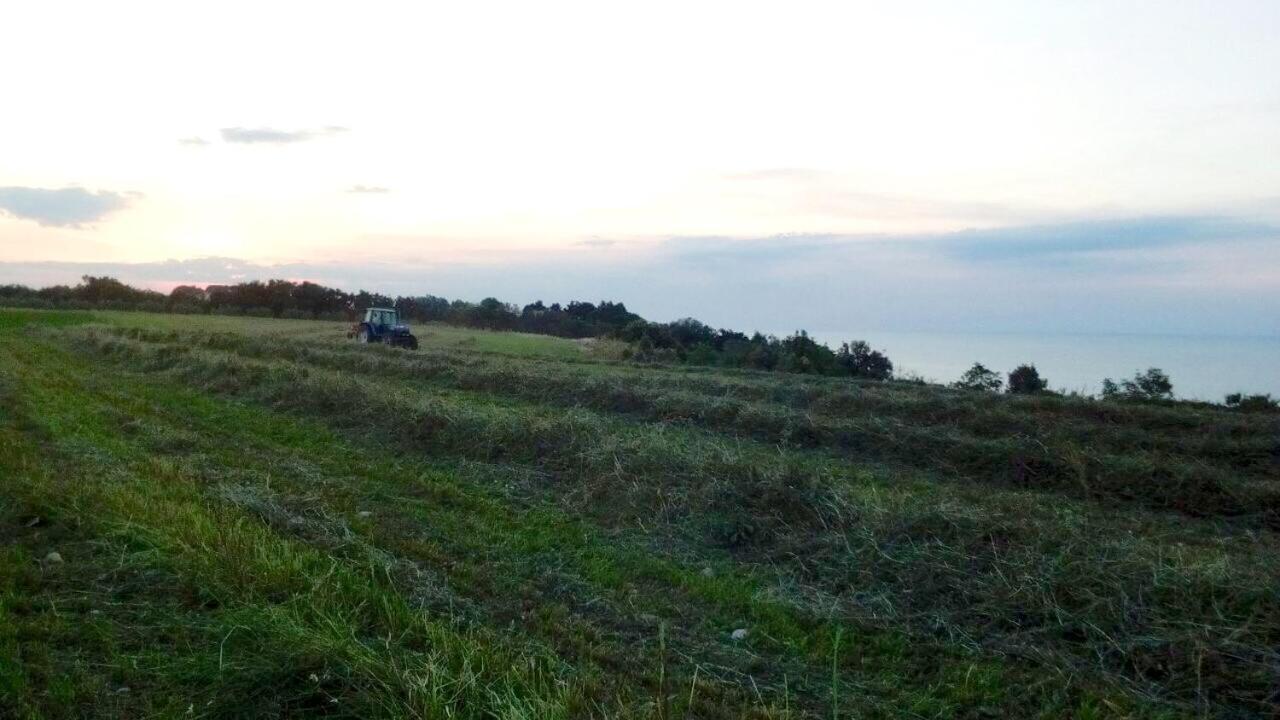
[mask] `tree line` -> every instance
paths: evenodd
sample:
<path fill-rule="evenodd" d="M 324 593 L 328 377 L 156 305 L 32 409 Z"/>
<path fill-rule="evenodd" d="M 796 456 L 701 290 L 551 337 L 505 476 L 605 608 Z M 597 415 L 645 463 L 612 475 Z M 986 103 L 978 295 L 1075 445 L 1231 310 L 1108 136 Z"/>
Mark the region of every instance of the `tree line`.
<path fill-rule="evenodd" d="M 438 322 L 470 328 L 527 332 L 570 338 L 610 337 L 629 343 L 628 357 L 641 362 L 675 362 L 814 374 L 852 376 L 883 380 L 893 377 L 893 365 L 882 352 L 872 350 L 865 341 L 851 341 L 834 350 L 816 341 L 803 330 L 785 338 L 713 328 L 691 317 L 667 323 L 651 322 L 628 310 L 623 303 L 572 301 L 565 304 L 537 301 L 520 307 L 491 297 L 476 303 L 428 295 L 394 297 L 362 290 L 352 293 L 306 281 L 271 280 L 207 286 L 179 285 L 167 294 L 135 288 L 110 277 L 84 276 L 79 284 L 34 289 L 20 285 L 0 286 L 0 303 L 44 308 L 132 310 L 177 313 L 209 313 L 298 319 L 353 320 L 367 307 L 393 307 L 410 322 Z"/>
<path fill-rule="evenodd" d="M 606 301 L 599 303 L 572 301 L 565 305 L 536 302 L 522 308 L 489 297 L 477 303 L 429 295 L 396 297 L 365 291 L 349 292 L 307 281 L 270 280 L 206 286 L 180 285 L 167 294 L 136 288 L 109 277 L 84 276 L 76 286 L 60 285 L 36 289 L 21 285 L 0 285 L 0 303 L 36 308 L 129 310 L 195 314 L 207 313 L 298 319 L 352 321 L 367 307 L 395 307 L 405 319 L 418 322 L 439 322 L 480 329 L 521 331 L 573 338 L 596 337 L 614 333 L 627 324 L 640 318 L 620 303 Z"/>
<path fill-rule="evenodd" d="M 278 279 L 209 286 L 179 285 L 167 294 L 133 287 L 111 277 L 86 275 L 76 286 L 60 285 L 36 289 L 21 285 L 0 285 L 0 305 L 55 309 L 105 309 L 197 314 L 223 314 L 281 318 L 352 321 L 367 307 L 393 307 L 411 322 L 437 322 L 478 329 L 527 332 L 570 338 L 608 337 L 626 342 L 625 358 L 640 362 L 677 363 L 880 380 L 898 379 L 924 384 L 924 379 L 895 377 L 893 363 L 882 351 L 874 350 L 863 340 L 850 340 L 833 349 L 801 330 L 785 337 L 714 328 L 691 317 L 664 323 L 648 321 L 627 309 L 624 303 L 571 301 L 566 304 L 537 302 L 519 306 L 488 297 L 477 303 L 428 295 L 394 297 L 362 290 L 353 293 L 307 281 L 297 282 Z M 1040 394 L 1052 392 L 1033 364 L 1023 364 L 1004 376 L 976 362 L 952 387 L 968 391 Z M 1172 401 L 1171 379 L 1156 367 L 1127 380 L 1103 380 L 1102 398 L 1111 400 Z M 1244 411 L 1277 411 L 1280 406 L 1270 395 L 1228 394 L 1223 404 Z"/>
<path fill-rule="evenodd" d="M 1033 364 L 1021 364 L 1005 377 L 979 363 L 975 363 L 950 387 L 966 391 L 1018 394 L 1049 394 L 1048 379 L 1042 377 Z M 1173 384 L 1168 374 L 1159 368 L 1152 367 L 1135 373 L 1132 378 L 1117 381 L 1104 377 L 1102 384 L 1101 399 L 1111 401 L 1174 402 Z M 1254 394 L 1232 393 L 1225 396 L 1223 403 L 1226 407 L 1246 412 L 1280 412 L 1280 402 L 1267 394 Z"/>
<path fill-rule="evenodd" d="M 847 376 L 884 380 L 893 378 L 893 364 L 885 354 L 872 348 L 865 341 L 857 340 L 843 343 L 836 350 L 816 341 L 803 329 L 783 338 L 757 332 L 750 335 L 734 330 L 713 328 L 693 318 L 686 318 L 666 323 L 654 323 L 638 319 L 627 324 L 613 336 L 630 344 L 629 359 L 648 362 L 674 362 L 822 375 Z"/>

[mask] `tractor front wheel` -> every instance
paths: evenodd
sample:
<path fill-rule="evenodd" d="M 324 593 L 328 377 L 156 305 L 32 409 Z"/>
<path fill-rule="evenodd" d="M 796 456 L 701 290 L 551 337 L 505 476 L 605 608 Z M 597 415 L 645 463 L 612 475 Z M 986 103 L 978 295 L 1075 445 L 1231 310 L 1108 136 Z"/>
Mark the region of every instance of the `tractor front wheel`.
<path fill-rule="evenodd" d="M 366 328 L 362 328 L 357 335 L 357 340 L 359 343 L 366 344 L 370 342 L 369 333 Z"/>

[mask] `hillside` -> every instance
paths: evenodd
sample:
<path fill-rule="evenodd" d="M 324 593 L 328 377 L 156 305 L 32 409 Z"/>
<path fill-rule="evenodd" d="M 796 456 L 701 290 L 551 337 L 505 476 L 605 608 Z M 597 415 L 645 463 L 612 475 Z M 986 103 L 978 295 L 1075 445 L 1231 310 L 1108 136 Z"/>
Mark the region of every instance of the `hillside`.
<path fill-rule="evenodd" d="M 893 382 L 621 362 L 607 343 L 429 325 L 418 327 L 420 351 L 357 345 L 333 322 L 125 313 L 0 310 L 0 717 L 609 717 L 642 718 L 959 717 L 1272 717 L 1280 712 L 1280 419 L 1210 406 L 1113 403 L 1055 396 L 1014 397 Z"/>

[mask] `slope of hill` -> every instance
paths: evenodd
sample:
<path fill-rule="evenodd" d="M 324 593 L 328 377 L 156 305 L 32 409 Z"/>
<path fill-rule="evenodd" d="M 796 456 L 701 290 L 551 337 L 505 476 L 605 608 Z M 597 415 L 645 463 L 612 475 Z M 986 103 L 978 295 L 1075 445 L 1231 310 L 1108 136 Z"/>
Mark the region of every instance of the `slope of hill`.
<path fill-rule="evenodd" d="M 1280 562 L 1280 425 L 1275 416 L 1053 397 L 1013 398 L 906 384 L 620 363 L 596 349 L 554 338 L 425 326 L 420 352 L 352 344 L 336 322 L 0 310 L 0 715 L 24 717 L 277 717 L 304 713 L 343 717 L 1078 717 L 1273 716 L 1280 708 Z"/>

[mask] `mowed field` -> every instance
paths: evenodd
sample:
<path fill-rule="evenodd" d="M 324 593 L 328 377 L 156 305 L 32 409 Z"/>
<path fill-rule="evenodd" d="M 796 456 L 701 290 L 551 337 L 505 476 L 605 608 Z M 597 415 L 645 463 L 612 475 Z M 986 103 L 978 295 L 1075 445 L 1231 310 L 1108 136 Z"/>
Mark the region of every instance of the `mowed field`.
<path fill-rule="evenodd" d="M 0 717 L 837 718 L 1276 717 L 1280 710 L 1280 421 L 1206 406 L 1154 406 L 1051 397 L 1001 397 L 914 385 L 695 368 L 645 367 L 616 361 L 608 344 L 419 326 L 420 351 L 355 345 L 339 323 L 0 309 Z"/>

